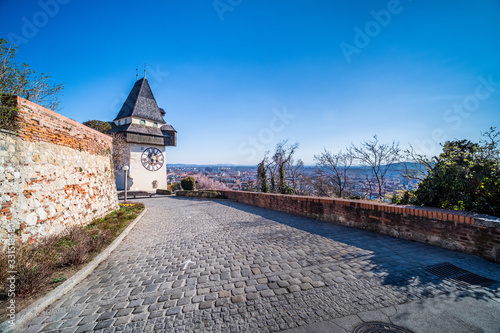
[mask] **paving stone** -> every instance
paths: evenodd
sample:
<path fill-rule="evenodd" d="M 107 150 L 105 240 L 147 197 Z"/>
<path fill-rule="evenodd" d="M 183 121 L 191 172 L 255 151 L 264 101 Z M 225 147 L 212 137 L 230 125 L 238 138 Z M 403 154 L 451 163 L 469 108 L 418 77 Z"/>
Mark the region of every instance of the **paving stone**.
<path fill-rule="evenodd" d="M 173 299 L 179 299 L 183 296 L 183 292 L 176 292 L 172 294 L 170 298 Z"/>
<path fill-rule="evenodd" d="M 86 316 L 82 317 L 82 318 L 78 325 L 84 325 L 89 323 L 96 322 L 98 317 L 101 315 L 99 314 L 93 314 L 95 315 Z"/>
<path fill-rule="evenodd" d="M 78 327 L 74 327 L 64 328 L 60 330 L 59 329 L 59 333 L 74 333 L 78 331 L 78 329 L 82 326 L 76 326 Z M 24 333 L 26 333 L 25 331 Z"/>
<path fill-rule="evenodd" d="M 189 304 L 182 307 L 182 312 L 190 312 L 196 310 L 198 306 L 198 304 Z"/>
<path fill-rule="evenodd" d="M 119 317 L 128 316 L 132 313 L 134 309 L 132 308 L 124 308 L 126 309 L 122 309 L 118 311 L 115 315 L 115 317 Z"/>
<path fill-rule="evenodd" d="M 149 305 L 155 303 L 157 301 L 158 297 L 150 297 L 146 298 L 142 304 L 143 305 Z"/>
<path fill-rule="evenodd" d="M 232 296 L 231 298 L 231 302 L 233 303 L 237 303 L 244 302 L 245 300 L 245 295 L 238 295 L 236 296 Z"/>
<path fill-rule="evenodd" d="M 301 289 L 304 290 L 308 290 L 313 289 L 313 286 L 309 283 L 304 283 L 300 285 Z"/>
<path fill-rule="evenodd" d="M 269 289 L 268 285 L 266 284 L 260 284 L 256 286 L 256 290 L 259 291 L 261 291 Z"/>
<path fill-rule="evenodd" d="M 49 323 L 43 327 L 44 332 L 45 331 L 48 331 L 55 330 L 60 327 L 63 323 L 62 321 L 59 321 L 55 322 Z"/>
<path fill-rule="evenodd" d="M 132 322 L 137 322 L 144 321 L 148 318 L 149 314 L 150 313 L 145 312 L 145 313 L 134 314 L 131 319 Z"/>
<path fill-rule="evenodd" d="M 264 297 L 270 297 L 275 295 L 275 292 L 272 290 L 262 290 L 260 293 L 261 296 Z"/>
<path fill-rule="evenodd" d="M 289 292 L 293 293 L 291 292 L 296 292 L 301 290 L 301 287 L 298 285 L 291 285 L 286 288 L 290 291 Z"/>
<path fill-rule="evenodd" d="M 204 301 L 199 304 L 199 308 L 200 310 L 205 309 L 211 308 L 213 304 L 213 302 L 211 301 Z"/>
<path fill-rule="evenodd" d="M 215 305 L 217 307 L 223 306 L 229 303 L 229 299 L 227 298 L 224 298 L 216 300 Z"/>
<path fill-rule="evenodd" d="M 285 288 L 287 287 L 291 284 L 287 281 L 283 280 L 280 280 L 276 283 L 280 286 L 278 287 Z"/>
<path fill-rule="evenodd" d="M 147 310 L 148 306 L 140 306 L 135 308 L 134 309 L 132 313 L 134 314 L 137 314 L 147 312 Z"/>
<path fill-rule="evenodd" d="M 164 311 L 151 311 L 149 315 L 149 319 L 152 319 L 162 317 L 164 313 Z"/>
<path fill-rule="evenodd" d="M 205 297 L 205 295 L 196 295 L 191 298 L 191 303 L 199 303 L 203 301 L 204 301 Z"/>
<path fill-rule="evenodd" d="M 72 319 L 79 316 L 80 315 L 82 311 L 80 310 L 73 310 L 75 311 L 70 311 L 63 317 L 60 319 L 65 320 Z"/>
<path fill-rule="evenodd" d="M 77 329 L 73 332 L 79 332 L 77 333 L 84 332 L 90 332 L 94 330 L 94 327 L 98 324 L 95 322 L 90 322 L 83 325 L 77 327 Z"/>
<path fill-rule="evenodd" d="M 135 287 L 130 293 L 130 295 L 136 295 L 142 293 L 144 289 L 144 287 Z"/>
<path fill-rule="evenodd" d="M 280 289 L 275 289 L 274 292 L 277 296 L 278 295 L 287 294 L 288 292 L 289 291 L 285 288 L 278 288 Z"/>
<path fill-rule="evenodd" d="M 64 328 L 73 327 L 78 325 L 78 323 L 83 319 L 80 317 L 75 317 L 77 318 L 73 318 L 65 320 L 62 323 L 60 327 L 59 325 L 59 329 Z"/>
<path fill-rule="evenodd" d="M 236 288 L 232 290 L 232 294 L 236 296 L 237 295 L 243 295 L 245 292 L 244 288 Z"/>
<path fill-rule="evenodd" d="M 118 311 L 109 311 L 111 312 L 106 312 L 101 314 L 97 319 L 97 321 L 106 320 L 114 317 L 117 312 Z"/>
<path fill-rule="evenodd" d="M 132 300 L 128 306 L 129 307 L 137 307 L 141 305 L 144 301 L 144 299 L 139 299 L 135 300 Z"/>
<path fill-rule="evenodd" d="M 176 307 L 172 308 L 169 308 L 166 312 L 166 314 L 167 316 L 179 314 L 181 310 L 181 307 Z"/>
<path fill-rule="evenodd" d="M 238 281 L 234 283 L 234 284 L 236 288 L 242 288 L 246 286 L 244 285 L 246 285 L 244 281 Z"/>
<path fill-rule="evenodd" d="M 125 325 L 129 323 L 131 321 L 132 317 L 132 315 L 128 315 L 130 316 L 119 317 L 115 319 L 115 323 L 113 324 L 117 327 L 120 327 L 121 325 Z"/>
<path fill-rule="evenodd" d="M 208 288 L 202 288 L 197 290 L 198 295 L 204 295 L 209 293 L 210 291 L 210 289 Z"/>
<path fill-rule="evenodd" d="M 114 321 L 114 319 L 109 319 L 107 320 L 103 320 L 105 321 L 98 322 L 94 328 L 94 330 L 103 329 L 110 327 L 111 327 Z"/>
<path fill-rule="evenodd" d="M 312 280 L 311 285 L 316 288 L 325 286 L 325 283 L 321 281 L 313 281 Z"/>
<path fill-rule="evenodd" d="M 182 287 L 185 281 L 186 280 L 178 280 L 174 281 L 172 286 L 173 288 L 177 288 Z"/>
<path fill-rule="evenodd" d="M 250 293 L 246 294 L 246 296 L 247 300 L 254 300 L 259 298 L 259 294 L 257 293 Z"/>
<path fill-rule="evenodd" d="M 172 300 L 164 302 L 163 308 L 165 309 L 175 307 L 177 303 L 177 300 Z"/>

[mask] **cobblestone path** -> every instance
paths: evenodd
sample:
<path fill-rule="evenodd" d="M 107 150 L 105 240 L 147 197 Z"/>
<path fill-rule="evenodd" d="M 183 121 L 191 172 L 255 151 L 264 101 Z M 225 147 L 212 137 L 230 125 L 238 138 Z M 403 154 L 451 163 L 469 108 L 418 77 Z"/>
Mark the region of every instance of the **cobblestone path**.
<path fill-rule="evenodd" d="M 222 200 L 200 200 L 164 197 L 143 200 L 149 210 L 124 242 L 87 279 L 29 323 L 28 332 L 82 332 L 86 331 L 123 332 L 163 331 L 168 332 L 253 332 L 279 331 L 447 293 L 461 289 L 464 293 L 499 298 L 498 283 L 484 293 L 485 288 L 459 285 L 435 276 L 425 270 L 431 265 L 449 263 L 484 277 L 500 281 L 500 266 L 477 257 L 324 222 Z"/>

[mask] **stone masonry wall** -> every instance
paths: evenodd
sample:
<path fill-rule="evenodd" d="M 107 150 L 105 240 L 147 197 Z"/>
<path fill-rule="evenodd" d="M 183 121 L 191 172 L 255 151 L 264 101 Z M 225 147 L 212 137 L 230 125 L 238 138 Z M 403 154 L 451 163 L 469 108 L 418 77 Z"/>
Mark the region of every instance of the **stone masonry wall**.
<path fill-rule="evenodd" d="M 223 198 L 235 200 L 243 203 L 337 223 L 342 225 L 364 229 L 401 238 L 430 244 L 452 250 L 460 251 L 479 255 L 489 260 L 500 262 L 500 219 L 484 215 L 475 215 L 461 212 L 422 207 L 393 205 L 375 202 L 332 198 L 320 198 L 236 191 L 221 191 Z"/>
<path fill-rule="evenodd" d="M 110 154 L 113 140 L 108 136 L 22 98 L 18 97 L 19 114 L 18 118 L 20 127 L 17 135 L 13 133 L 0 130 L 0 241 L 5 244 L 13 228 L 17 238 L 24 242 L 33 242 L 42 236 L 58 233 L 72 225 L 84 225 L 116 208 L 118 203 Z"/>

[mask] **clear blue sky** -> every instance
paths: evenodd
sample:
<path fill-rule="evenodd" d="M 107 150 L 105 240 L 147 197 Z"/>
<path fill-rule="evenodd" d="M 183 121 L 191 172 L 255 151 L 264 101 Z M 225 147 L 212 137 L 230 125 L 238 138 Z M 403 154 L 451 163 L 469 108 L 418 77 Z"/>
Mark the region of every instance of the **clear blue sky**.
<path fill-rule="evenodd" d="M 500 0 L 484 0 L 318 1 L 209 0 L 205 1 L 136 0 L 110 1 L 44 0 L 40 1 L 0 0 L 0 36 L 19 43 L 18 60 L 29 64 L 37 71 L 50 73 L 55 83 L 66 83 L 60 113 L 80 122 L 93 119 L 113 120 L 135 81 L 137 67 L 142 78 L 144 63 L 149 67 L 147 76 L 159 105 L 167 111 L 166 120 L 178 130 L 178 146 L 167 150 L 167 163 L 229 164 L 257 164 L 266 150 L 272 150 L 278 141 L 287 138 L 300 144 L 297 156 L 309 165 L 323 147 L 335 151 L 378 134 L 382 142 L 399 141 L 403 147 L 410 143 L 422 153 L 439 154 L 439 142 L 456 138 L 478 139 L 481 132 L 492 126 L 500 126 Z"/>

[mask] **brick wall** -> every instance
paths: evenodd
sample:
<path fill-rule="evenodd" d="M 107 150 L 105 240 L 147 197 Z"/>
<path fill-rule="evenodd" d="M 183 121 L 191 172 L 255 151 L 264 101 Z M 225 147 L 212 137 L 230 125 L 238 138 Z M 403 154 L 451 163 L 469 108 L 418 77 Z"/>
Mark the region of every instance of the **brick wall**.
<path fill-rule="evenodd" d="M 417 241 L 453 250 L 479 255 L 489 260 L 500 262 L 500 219 L 484 215 L 477 215 L 453 211 L 422 207 L 393 205 L 368 201 L 351 200 L 343 199 L 294 196 L 236 191 L 220 191 L 225 198 L 248 204 L 332 222 L 343 225 L 367 230 L 405 239 Z"/>
<path fill-rule="evenodd" d="M 71 225 L 83 225 L 117 207 L 118 203 L 111 158 L 112 138 L 52 111 L 19 97 L 17 101 L 19 109 L 18 121 L 20 126 L 17 134 L 0 130 L 0 240 L 3 244 L 14 239 L 31 242 L 42 236 L 61 232 Z"/>
<path fill-rule="evenodd" d="M 111 144 L 112 142 L 110 137 L 70 119 L 23 98 L 17 96 L 19 130 L 19 138 L 25 141 L 40 142 L 47 142 L 81 151 L 85 151 L 93 154 L 106 152 L 107 149 L 111 150 Z"/>

